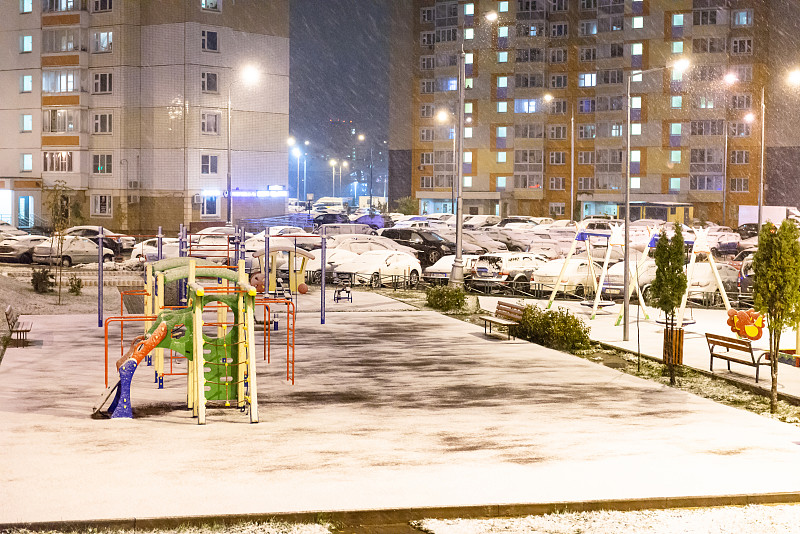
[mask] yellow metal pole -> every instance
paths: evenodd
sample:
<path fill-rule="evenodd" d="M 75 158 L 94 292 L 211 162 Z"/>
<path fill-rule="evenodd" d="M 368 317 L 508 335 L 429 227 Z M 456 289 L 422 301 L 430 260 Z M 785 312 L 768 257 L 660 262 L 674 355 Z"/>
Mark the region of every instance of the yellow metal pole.
<path fill-rule="evenodd" d="M 154 284 L 153 269 L 152 264 L 146 263 L 145 286 L 146 295 L 144 297 L 144 315 L 149 316 L 153 315 Z M 146 320 L 144 323 L 144 333 L 146 334 L 152 326 L 152 321 Z"/>
<path fill-rule="evenodd" d="M 195 400 L 194 412 L 198 418 L 198 424 L 205 424 L 206 420 L 206 409 L 204 367 L 203 311 L 203 292 L 192 289 L 193 313 L 193 354 L 195 366 L 195 376 L 196 380 L 195 391 L 196 395 Z M 191 260 L 189 266 L 189 277 L 188 282 L 191 288 L 195 283 L 196 264 L 195 260 Z"/>
<path fill-rule="evenodd" d="M 609 244 L 607 247 L 606 254 L 605 254 L 603 266 L 598 284 L 600 288 L 596 289 L 592 312 L 590 319 L 594 319 L 596 315 L 599 304 L 601 297 L 602 289 L 603 285 L 608 269 L 608 264 L 610 260 L 610 257 L 613 246 Z M 591 264 L 591 257 L 590 259 L 590 266 Z"/>
<path fill-rule="evenodd" d="M 164 274 L 163 272 L 159 272 L 156 280 L 157 288 L 156 304 L 154 312 L 157 315 L 163 311 L 165 299 L 165 287 Z M 154 350 L 155 362 L 155 367 L 159 377 L 163 377 L 164 367 L 164 348 L 157 348 Z"/>
<path fill-rule="evenodd" d="M 562 278 L 566 270 L 568 263 L 575 251 L 577 244 L 577 239 L 574 239 L 572 243 L 571 247 L 567 255 L 564 260 L 564 263 L 560 272 L 557 280 L 548 302 L 547 309 L 551 307 L 556 297 L 557 292 L 559 287 L 560 287 Z"/>
<path fill-rule="evenodd" d="M 254 304 L 255 292 L 253 289 L 251 294 L 246 297 L 246 305 L 245 312 L 247 328 L 246 337 L 246 343 L 247 373 L 249 385 L 250 419 L 250 423 L 258 423 L 258 409 L 257 386 L 257 380 L 255 362 L 255 351 Z"/>
<path fill-rule="evenodd" d="M 246 333 L 244 307 L 244 295 L 240 290 L 237 294 L 237 308 L 235 312 L 238 343 L 237 346 L 237 404 L 241 409 L 245 404 L 245 391 L 244 382 L 246 374 L 245 367 L 248 357 L 245 347 Z M 247 283 L 244 260 L 240 260 L 238 264 L 238 284 L 237 289 L 241 290 Z"/>

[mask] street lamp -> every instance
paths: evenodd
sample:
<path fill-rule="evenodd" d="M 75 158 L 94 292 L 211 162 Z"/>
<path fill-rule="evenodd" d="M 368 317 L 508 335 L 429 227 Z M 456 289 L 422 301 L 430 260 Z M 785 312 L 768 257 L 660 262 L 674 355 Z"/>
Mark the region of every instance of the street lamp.
<path fill-rule="evenodd" d="M 349 164 L 347 160 L 342 160 L 339 165 L 339 178 L 340 192 L 340 196 L 342 193 L 342 168 L 348 168 Z"/>
<path fill-rule="evenodd" d="M 623 296 L 623 340 L 628 342 L 629 336 L 630 274 L 630 188 L 630 168 L 631 134 L 631 74 L 628 70 L 626 78 L 626 167 L 624 186 L 624 201 L 625 207 L 624 230 L 624 262 L 623 285 L 624 289 Z M 681 73 L 688 69 L 690 62 L 686 59 L 680 59 L 672 65 L 673 70 Z M 637 72 L 637 76 L 666 69 L 671 67 L 667 65 L 662 67 L 657 67 Z"/>
<path fill-rule="evenodd" d="M 240 78 L 232 80 L 228 85 L 227 106 L 227 181 L 226 186 L 227 202 L 226 226 L 232 226 L 232 212 L 233 208 L 232 197 L 232 173 L 231 150 L 231 126 L 232 118 L 231 91 L 233 86 L 239 83 L 243 83 L 248 86 L 252 86 L 258 81 L 260 74 L 256 67 L 251 65 L 245 67 L 241 72 Z"/>
<path fill-rule="evenodd" d="M 303 153 L 299 148 L 295 146 L 292 150 L 292 154 L 297 160 L 297 177 L 296 194 L 299 201 L 300 199 L 300 159 Z"/>
<path fill-rule="evenodd" d="M 723 114 L 724 118 L 723 123 L 725 134 L 724 132 L 723 171 L 722 198 L 722 225 L 725 226 L 727 218 L 727 191 L 728 169 L 728 152 L 729 132 L 727 119 L 728 115 L 728 95 L 726 90 L 725 99 L 725 103 L 723 107 Z M 734 72 L 729 72 L 722 78 L 727 87 L 731 87 L 739 81 L 737 76 Z"/>
<path fill-rule="evenodd" d="M 446 109 L 441 109 L 437 114 L 437 121 L 444 124 L 451 123 L 451 119 L 455 119 Z M 455 176 L 451 185 L 451 213 L 455 214 Z M 455 131 L 453 133 L 453 150 L 454 170 L 455 172 L 455 166 L 461 162 L 457 161 L 456 146 L 456 136 Z M 452 128 L 455 130 L 456 126 L 454 123 Z"/>
<path fill-rule="evenodd" d="M 456 248 L 449 285 L 457 287 L 463 287 L 464 279 L 462 253 L 463 237 L 463 198 L 462 194 L 463 184 L 463 142 L 465 118 L 465 89 L 466 77 L 465 66 L 466 54 L 464 50 L 462 41 L 461 50 L 458 56 L 458 79 L 457 83 L 458 95 L 458 114 L 456 139 L 457 143 L 455 163 L 457 171 L 456 176 Z M 486 21 L 492 23 L 498 20 L 497 12 L 491 11 L 485 14 Z"/>

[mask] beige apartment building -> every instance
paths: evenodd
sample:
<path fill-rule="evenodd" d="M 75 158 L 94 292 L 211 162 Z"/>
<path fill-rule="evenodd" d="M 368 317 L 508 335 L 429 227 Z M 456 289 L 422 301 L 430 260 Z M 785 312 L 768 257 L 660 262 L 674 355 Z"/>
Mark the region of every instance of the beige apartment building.
<path fill-rule="evenodd" d="M 493 0 L 455 1 L 414 0 L 412 33 L 414 54 L 411 94 L 411 195 L 419 201 L 420 213 L 450 211 L 454 176 L 454 116 L 457 110 L 457 56 L 462 47 L 466 54 L 466 90 L 463 173 L 464 208 L 465 214 L 519 214 L 579 219 L 594 214 L 620 215 L 626 169 L 626 80 L 631 76 L 630 173 L 633 218 L 652 217 L 690 222 L 691 217 L 736 225 L 739 205 L 757 204 L 761 170 L 761 93 L 766 85 L 767 121 L 779 122 L 789 104 L 771 96 L 786 93 L 783 80 L 792 60 L 770 46 L 770 34 L 779 31 L 784 3 L 761 0 Z M 797 153 L 797 134 L 772 135 Z M 690 61 L 685 73 L 673 67 L 680 60 Z M 442 109 L 450 114 L 443 124 L 437 117 Z M 487 13 L 497 14 L 496 21 L 486 20 Z M 797 53 L 797 43 L 783 53 Z"/>
<path fill-rule="evenodd" d="M 115 231 L 150 233 L 160 226 L 169 231 L 193 222 L 222 223 L 226 221 L 228 152 L 230 147 L 232 221 L 283 213 L 286 200 L 288 157 L 285 141 L 288 135 L 289 43 L 288 0 L 10 0 L 0 5 L 0 35 L 5 52 L 0 58 L 0 86 L 4 94 L 0 115 L 7 130 L 0 141 L 0 218 L 23 228 L 45 223 L 51 188 L 58 185 L 66 187 L 64 206 L 68 206 L 73 222 L 102 225 Z M 232 110 L 229 133 L 228 98 Z M 258 77 L 243 79 L 244 72 Z"/>

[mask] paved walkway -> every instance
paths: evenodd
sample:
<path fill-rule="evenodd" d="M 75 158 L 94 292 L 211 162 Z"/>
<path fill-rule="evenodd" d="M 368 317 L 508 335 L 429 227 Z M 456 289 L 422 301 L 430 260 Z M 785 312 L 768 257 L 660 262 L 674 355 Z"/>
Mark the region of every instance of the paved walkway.
<path fill-rule="evenodd" d="M 581 305 L 578 301 L 559 301 L 554 302 L 553 308 L 564 307 L 583 319 L 590 328 L 592 339 L 634 352 L 638 350 L 643 354 L 661 359 L 663 347 L 663 325 L 657 324 L 658 310 L 648 309 L 650 317 L 647 321 L 636 305 L 630 305 L 629 341 L 623 341 L 623 327 L 615 325 L 621 306 L 618 301 L 614 306 L 599 310 L 595 319 L 590 319 L 592 308 Z M 684 327 L 684 365 L 709 372 L 710 358 L 705 333 L 712 333 L 735 337 L 726 323 L 727 319 L 726 311 L 722 309 L 687 309 L 685 317 L 695 322 Z M 769 391 L 771 385 L 770 370 L 768 366 L 761 367 L 758 385 L 755 383 L 755 367 L 731 363 L 731 371 L 727 370 L 726 361 L 715 359 L 713 373 Z M 781 363 L 778 370 L 779 391 L 800 398 L 800 368 Z M 495 310 L 497 300 L 518 301 L 514 298 L 479 296 L 482 309 Z M 786 349 L 795 349 L 795 331 L 786 330 L 782 335 L 781 348 Z M 768 332 L 765 328 L 762 338 L 753 342 L 754 349 L 768 350 Z M 546 307 L 547 299 L 519 299 L 519 302 Z"/>
<path fill-rule="evenodd" d="M 32 346 L 7 350 L 0 372 L 0 523 L 116 518 L 477 505 L 700 495 L 744 494 L 800 490 L 800 429 L 639 379 L 591 362 L 524 342 L 484 338 L 482 328 L 432 312 L 414 311 L 375 294 L 357 293 L 355 304 L 341 303 L 329 311 L 325 326 L 314 313 L 299 313 L 296 386 L 285 382 L 285 364 L 275 351 L 271 365 L 258 363 L 260 424 L 248 425 L 247 416 L 232 409 L 209 409 L 207 426 L 197 426 L 183 407 L 184 377 L 168 378 L 165 390 L 153 389 L 151 370 L 143 367 L 135 377 L 132 400 L 143 416 L 132 420 L 92 420 L 88 414 L 103 386 L 103 338 L 93 316 L 33 316 Z"/>

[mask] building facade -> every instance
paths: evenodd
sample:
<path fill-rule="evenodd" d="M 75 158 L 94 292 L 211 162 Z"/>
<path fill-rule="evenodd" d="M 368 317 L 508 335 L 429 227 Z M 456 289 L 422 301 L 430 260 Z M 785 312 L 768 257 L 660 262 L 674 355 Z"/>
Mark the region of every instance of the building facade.
<path fill-rule="evenodd" d="M 768 37 L 771 31 L 769 2 L 762 0 L 495 0 L 454 1 L 415 0 L 413 14 L 414 57 L 412 98 L 413 136 L 411 186 L 422 213 L 451 211 L 453 181 L 456 174 L 453 137 L 457 102 L 457 58 L 463 45 L 466 61 L 466 90 L 463 167 L 463 196 L 465 214 L 519 214 L 579 219 L 594 214 L 620 215 L 627 165 L 627 80 L 630 75 L 630 180 L 632 200 L 658 207 L 649 213 L 631 211 L 632 218 L 651 216 L 668 219 L 673 206 L 693 204 L 695 218 L 736 225 L 739 205 L 757 204 L 761 164 L 761 95 L 768 78 Z M 687 59 L 690 67 L 684 72 L 674 66 Z M 486 20 L 486 13 L 498 14 L 495 21 Z M 443 109 L 447 115 L 443 122 L 437 117 Z"/>
<path fill-rule="evenodd" d="M 181 223 L 226 221 L 228 150 L 231 154 L 233 220 L 284 213 L 287 179 L 289 39 L 288 1 L 226 0 L 15 0 L 1 4 L 2 36 L 7 52 L 0 59 L 0 82 L 7 96 L 0 112 L 10 129 L 0 142 L 0 217 L 24 228 L 46 222 L 47 209 L 54 186 L 65 192 L 61 203 L 69 208 L 72 221 L 101 225 L 117 231 L 148 233 L 160 226 L 174 232 Z M 240 76 L 244 68 L 258 73 L 258 80 L 250 86 Z M 228 99 L 233 113 L 228 118 Z"/>

